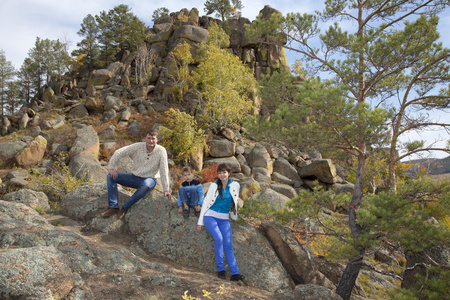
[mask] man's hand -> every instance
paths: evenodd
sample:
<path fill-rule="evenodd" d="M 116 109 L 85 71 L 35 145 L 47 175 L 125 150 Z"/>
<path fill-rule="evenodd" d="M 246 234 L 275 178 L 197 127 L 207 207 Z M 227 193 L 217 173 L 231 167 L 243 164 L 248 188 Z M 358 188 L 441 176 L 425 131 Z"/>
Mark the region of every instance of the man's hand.
<path fill-rule="evenodd" d="M 116 178 L 117 180 L 118 175 L 117 171 L 113 169 L 108 169 L 108 173 L 112 176 L 110 177 L 115 180 Z"/>
<path fill-rule="evenodd" d="M 197 225 L 197 232 L 199 233 L 203 232 L 202 231 L 203 226 L 201 225 Z"/>
<path fill-rule="evenodd" d="M 169 201 L 172 201 L 172 195 L 169 193 L 171 192 L 165 191 L 164 194 L 167 198 L 168 196 Z"/>

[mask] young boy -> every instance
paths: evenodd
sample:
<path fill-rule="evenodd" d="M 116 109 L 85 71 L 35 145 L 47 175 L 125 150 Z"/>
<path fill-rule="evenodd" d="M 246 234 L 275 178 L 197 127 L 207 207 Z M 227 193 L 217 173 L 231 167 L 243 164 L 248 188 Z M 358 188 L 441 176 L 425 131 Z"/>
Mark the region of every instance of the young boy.
<path fill-rule="evenodd" d="M 192 169 L 189 167 L 184 167 L 182 170 L 182 177 L 184 181 L 181 185 L 179 189 L 178 196 L 178 212 L 184 216 L 185 219 L 189 217 L 190 208 L 195 208 L 195 215 L 198 217 L 200 213 L 201 207 L 203 203 L 204 197 L 203 187 L 199 181 L 193 179 L 194 175 Z"/>

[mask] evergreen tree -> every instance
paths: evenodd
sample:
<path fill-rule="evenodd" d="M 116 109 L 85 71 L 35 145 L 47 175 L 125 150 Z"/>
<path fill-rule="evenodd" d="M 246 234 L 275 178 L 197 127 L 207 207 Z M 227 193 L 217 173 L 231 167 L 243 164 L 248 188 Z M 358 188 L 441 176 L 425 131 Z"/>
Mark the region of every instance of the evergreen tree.
<path fill-rule="evenodd" d="M 169 9 L 165 7 L 160 7 L 153 12 L 152 17 L 152 21 L 155 22 L 161 18 L 169 15 Z"/>
<path fill-rule="evenodd" d="M 70 58 L 67 52 L 67 44 L 58 40 L 42 39 L 38 37 L 36 39 L 35 46 L 28 51 L 28 57 L 25 63 L 26 65 L 22 71 L 26 71 L 28 77 L 28 74 L 31 82 L 31 92 L 35 93 L 39 92 L 41 87 L 50 82 L 53 76 L 60 76 L 69 69 L 70 63 Z"/>
<path fill-rule="evenodd" d="M 448 297 L 450 286 L 448 264 L 448 259 L 442 259 L 444 251 L 448 251 L 448 241 L 450 237 L 450 229 L 448 220 L 450 205 L 450 180 L 444 180 L 436 182 L 429 178 L 424 177 L 417 180 L 399 183 L 398 193 L 394 195 L 386 192 L 368 196 L 360 210 L 357 212 L 359 224 L 366 229 L 360 239 L 373 245 L 388 247 L 389 252 L 401 249 L 407 259 L 406 267 L 403 273 L 402 288 L 408 289 L 409 299 L 444 299 Z M 406 293 L 397 291 L 392 293 L 397 296 Z"/>
<path fill-rule="evenodd" d="M 81 25 L 81 29 L 77 33 L 79 36 L 84 37 L 77 45 L 80 48 L 75 50 L 72 53 L 73 56 L 82 56 L 82 62 L 87 66 L 89 70 L 93 70 L 95 63 L 96 59 L 98 59 L 99 51 L 98 37 L 99 31 L 95 18 L 90 14 L 89 14 L 83 19 L 83 23 Z"/>
<path fill-rule="evenodd" d="M 248 27 L 249 38 L 260 38 L 261 42 L 278 44 L 287 37 L 287 48 L 300 54 L 307 62 L 311 63 L 307 70 L 309 76 L 322 72 L 327 72 L 333 76 L 335 83 L 343 86 L 346 90 L 347 101 L 336 103 L 347 109 L 343 111 L 335 109 L 337 105 L 328 99 L 317 97 L 317 93 L 310 91 L 297 103 L 285 103 L 283 107 L 285 114 L 298 122 L 306 121 L 312 117 L 302 113 L 304 119 L 294 118 L 289 109 L 298 106 L 300 111 L 308 110 L 314 114 L 314 122 L 297 123 L 296 127 L 302 127 L 302 137 L 317 134 L 317 119 L 328 123 L 329 130 L 321 125 L 320 132 L 334 129 L 335 137 L 325 141 L 328 145 L 343 149 L 356 156 L 358 161 L 356 169 L 355 186 L 349 212 L 349 226 L 354 240 L 358 240 L 363 230 L 357 223 L 356 213 L 362 202 L 367 159 L 371 150 L 386 143 L 386 138 L 390 138 L 390 163 L 395 161 L 399 135 L 414 129 L 424 129 L 431 125 L 448 128 L 450 124 L 429 121 L 416 110 L 447 109 L 450 103 L 448 84 L 450 79 L 448 66 L 449 50 L 442 47 L 437 41 L 436 25 L 438 20 L 435 15 L 450 4 L 447 0 L 416 1 L 412 0 L 383 2 L 377 1 L 362 2 L 353 0 L 335 1 L 326 1 L 324 12 L 312 14 L 289 13 L 285 17 L 274 13 L 268 21 L 260 18 Z M 365 248 L 357 242 L 357 253 L 348 263 L 337 289 L 337 293 L 345 299 L 349 299 L 363 260 Z M 380 127 L 389 115 L 374 110 L 382 106 L 391 112 L 391 136 L 387 135 L 386 128 Z M 327 102 L 329 107 L 309 102 L 305 107 L 302 102 L 314 98 L 316 102 Z M 323 33 L 319 32 L 329 20 L 338 20 Z M 340 27 L 346 25 L 344 21 L 350 21 L 357 26 L 347 26 L 348 32 Z M 402 99 L 399 104 L 393 102 L 395 95 Z M 328 121 L 321 118 L 316 112 L 324 113 Z M 347 118 L 347 112 L 356 117 Z M 306 140 L 305 145 L 315 146 Z M 357 126 L 360 121 L 364 123 L 362 127 Z M 282 123 L 280 116 L 276 122 Z M 292 131 L 289 126 L 286 131 Z M 414 91 L 418 96 L 414 97 Z"/>
<path fill-rule="evenodd" d="M 9 97 L 8 96 L 8 91 L 11 92 L 11 87 L 10 83 L 13 82 L 16 72 L 12 62 L 7 60 L 4 51 L 0 49 L 0 107 L 0 115 L 6 115 L 6 106 L 8 102 Z"/>
<path fill-rule="evenodd" d="M 28 59 L 31 83 L 31 89 L 34 94 L 38 92 L 44 83 L 46 71 L 46 67 L 45 63 L 44 54 L 43 44 L 38 36 L 35 42 L 35 46 L 28 51 Z"/>
<path fill-rule="evenodd" d="M 23 63 L 17 75 L 18 76 L 19 92 L 19 97 L 25 104 L 29 104 L 31 100 L 32 96 L 33 89 L 32 76 L 32 63 L 30 58 L 26 58 Z"/>
<path fill-rule="evenodd" d="M 241 13 L 240 12 L 243 7 L 241 0 L 227 0 L 207 0 L 204 5 L 205 5 L 204 12 L 209 15 L 213 13 L 223 21 L 233 17 L 239 17 Z"/>
<path fill-rule="evenodd" d="M 15 113 L 18 109 L 20 105 L 21 101 L 20 96 L 20 84 L 18 80 L 13 80 L 15 81 L 10 81 L 7 83 L 6 100 L 5 110 L 7 114 L 11 114 Z"/>
<path fill-rule="evenodd" d="M 108 12 L 103 11 L 95 17 L 99 31 L 98 38 L 100 49 L 100 58 L 99 62 L 101 66 L 106 66 L 110 63 L 116 61 L 116 56 L 120 51 L 125 50 L 135 51 L 144 44 L 145 38 L 145 32 L 146 28 L 144 23 L 138 19 L 135 15 L 130 12 L 130 8 L 126 5 L 121 4 L 115 7 Z"/>
<path fill-rule="evenodd" d="M 68 47 L 67 42 L 63 42 L 58 40 L 52 42 L 52 54 L 53 58 L 51 62 L 52 72 L 51 76 L 58 76 L 59 78 L 69 71 L 72 63 L 71 57 L 68 53 Z"/>
<path fill-rule="evenodd" d="M 116 55 L 119 49 L 116 48 L 117 46 L 113 39 L 113 27 L 111 17 L 109 13 L 103 11 L 99 13 L 101 14 L 95 16 L 98 28 L 99 28 L 99 34 L 98 38 L 100 49 L 99 58 L 98 62 L 99 66 L 104 67 L 110 63 L 116 61 Z"/>

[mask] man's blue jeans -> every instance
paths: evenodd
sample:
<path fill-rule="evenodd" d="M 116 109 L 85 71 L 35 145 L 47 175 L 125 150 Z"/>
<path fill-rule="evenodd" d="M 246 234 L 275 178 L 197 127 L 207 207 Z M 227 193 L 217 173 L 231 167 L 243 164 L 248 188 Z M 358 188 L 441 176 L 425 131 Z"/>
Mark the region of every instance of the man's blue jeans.
<path fill-rule="evenodd" d="M 134 204 L 139 200 L 144 197 L 149 190 L 155 187 L 157 183 L 156 179 L 152 178 L 145 178 L 136 176 L 130 173 L 118 173 L 118 177 L 114 180 L 109 173 L 107 176 L 108 204 L 108 208 L 118 208 L 118 191 L 117 184 L 128 187 L 135 188 L 136 190 L 134 194 L 122 205 L 127 210 Z"/>
<path fill-rule="evenodd" d="M 182 185 L 179 189 L 179 196 L 178 206 L 182 206 L 182 202 L 186 202 L 187 206 L 191 208 L 195 208 L 198 205 L 199 197 L 198 191 L 196 186 L 189 186 L 183 187 Z"/>
<path fill-rule="evenodd" d="M 204 218 L 204 224 L 205 228 L 214 240 L 214 249 L 215 253 L 216 267 L 218 272 L 225 270 L 224 261 L 224 250 L 229 269 L 232 275 L 240 274 L 234 254 L 232 239 L 232 235 L 231 228 L 229 220 L 219 219 L 214 217 L 206 216 Z"/>

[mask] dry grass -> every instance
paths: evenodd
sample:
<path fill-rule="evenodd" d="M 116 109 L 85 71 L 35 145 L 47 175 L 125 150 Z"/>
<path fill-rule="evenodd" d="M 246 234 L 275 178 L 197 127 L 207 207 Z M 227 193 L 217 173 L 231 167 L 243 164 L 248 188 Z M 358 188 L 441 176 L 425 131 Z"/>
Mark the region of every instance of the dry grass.
<path fill-rule="evenodd" d="M 450 180 L 450 173 L 446 173 L 444 174 L 432 175 L 432 179 L 435 181 L 446 179 L 444 180 Z"/>

